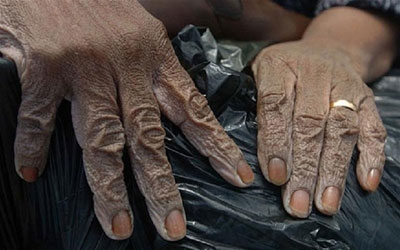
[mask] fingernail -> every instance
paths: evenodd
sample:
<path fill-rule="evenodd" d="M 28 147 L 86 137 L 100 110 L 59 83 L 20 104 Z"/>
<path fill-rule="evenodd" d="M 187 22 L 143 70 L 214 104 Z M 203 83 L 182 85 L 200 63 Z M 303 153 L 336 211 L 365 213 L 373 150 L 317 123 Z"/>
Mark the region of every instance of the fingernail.
<path fill-rule="evenodd" d="M 336 187 L 331 186 L 331 187 L 326 188 L 322 196 L 322 205 L 324 209 L 324 213 L 330 215 L 332 215 L 336 213 L 338 209 L 339 205 L 340 197 L 340 190 Z"/>
<path fill-rule="evenodd" d="M 126 238 L 130 236 L 132 231 L 131 219 L 128 212 L 126 210 L 122 210 L 115 215 L 112 221 L 112 229 L 115 236 L 122 238 Z"/>
<path fill-rule="evenodd" d="M 271 182 L 274 184 L 279 186 L 284 184 L 286 182 L 287 178 L 287 172 L 286 165 L 284 161 L 278 158 L 274 158 L 270 160 L 268 166 L 268 176 Z"/>
<path fill-rule="evenodd" d="M 20 171 L 25 181 L 29 182 L 30 183 L 35 182 L 38 176 L 38 170 L 37 168 L 27 167 L 21 167 Z"/>
<path fill-rule="evenodd" d="M 241 179 L 245 184 L 250 184 L 253 182 L 254 178 L 254 174 L 252 170 L 248 164 L 244 161 L 243 160 L 239 162 L 237 172 Z"/>
<path fill-rule="evenodd" d="M 186 227 L 184 219 L 182 213 L 178 210 L 173 210 L 167 217 L 165 223 L 165 227 L 167 231 L 169 237 L 175 240 L 176 240 L 180 239 L 184 237 L 186 233 Z"/>
<path fill-rule="evenodd" d="M 305 218 L 308 216 L 309 212 L 309 206 L 310 198 L 308 192 L 307 192 L 303 190 L 297 190 L 292 194 L 290 202 L 290 207 L 294 215 L 300 218 Z"/>
<path fill-rule="evenodd" d="M 380 171 L 376 169 L 373 169 L 369 171 L 367 178 L 367 183 L 368 191 L 375 191 L 378 187 L 380 182 L 380 178 L 381 176 Z"/>

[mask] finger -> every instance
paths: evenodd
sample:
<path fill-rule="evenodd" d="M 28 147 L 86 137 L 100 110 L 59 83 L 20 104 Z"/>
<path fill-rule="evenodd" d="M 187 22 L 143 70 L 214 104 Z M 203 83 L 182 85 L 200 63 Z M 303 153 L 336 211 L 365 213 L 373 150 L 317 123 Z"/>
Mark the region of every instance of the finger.
<path fill-rule="evenodd" d="M 26 182 L 33 182 L 43 173 L 47 160 L 47 155 L 50 141 L 54 126 L 57 109 L 62 99 L 62 91 L 58 88 L 56 80 L 52 80 L 40 78 L 39 76 L 48 76 L 45 69 L 40 69 L 45 72 L 40 72 L 32 66 L 29 73 L 24 74 L 21 79 L 22 99 L 18 115 L 18 122 L 14 146 L 16 171 Z"/>
<path fill-rule="evenodd" d="M 161 236 L 167 240 L 178 240 L 184 237 L 186 233 L 186 220 L 182 200 L 173 176 L 171 167 L 167 158 L 164 143 L 165 132 L 161 125 L 159 108 L 151 87 L 151 75 L 140 69 L 136 68 L 121 72 L 121 76 L 119 88 L 119 93 L 128 148 L 136 180 L 140 189 L 146 200 L 147 207 L 153 222 Z"/>
<path fill-rule="evenodd" d="M 319 160 L 322 147 L 325 125 L 329 108 L 329 102 L 331 75 L 331 65 L 324 62 L 319 62 L 319 58 L 303 58 L 301 66 L 298 71 L 297 77 L 296 96 L 293 120 L 293 130 L 292 134 L 293 138 L 293 165 L 292 174 L 289 181 L 283 188 L 283 203 L 287 212 L 293 216 L 303 218 L 307 217 L 311 211 L 312 204 L 317 177 Z"/>
<path fill-rule="evenodd" d="M 206 98 L 198 91 L 188 74 L 182 67 L 173 52 L 171 45 L 168 43 L 168 51 L 163 59 L 163 62 L 157 72 L 153 84 L 153 88 L 162 111 L 173 123 L 179 126 L 187 138 L 196 148 L 201 154 L 209 158 L 209 160 L 214 169 L 226 180 L 232 184 L 239 187 L 245 187 L 250 185 L 254 179 L 254 175 L 250 167 L 245 160 L 243 154 L 234 142 L 225 132 L 218 122 L 208 105 Z"/>
<path fill-rule="evenodd" d="M 348 107 L 332 107 L 330 110 L 324 137 L 324 143 L 321 156 L 318 181 L 315 192 L 315 204 L 319 211 L 328 215 L 333 215 L 340 209 L 342 196 L 343 196 L 351 156 L 359 134 L 359 120 L 357 114 L 358 110 L 353 110 Z M 363 97 L 363 89 L 364 84 L 358 75 L 352 73 L 346 68 L 336 64 L 333 73 L 335 77 L 332 81 L 332 88 L 330 100 L 331 103 L 343 100 L 352 103 L 358 108 Z"/>
<path fill-rule="evenodd" d="M 358 181 L 364 190 L 369 191 L 375 191 L 379 185 L 381 177 L 382 177 L 385 160 L 384 146 L 386 138 L 386 132 L 378 112 L 373 98 L 373 94 L 369 90 L 369 95 L 362 103 L 359 111 L 360 125 L 360 135 L 358 139 L 358 148 L 360 152 L 359 158 L 356 169 Z"/>
<path fill-rule="evenodd" d="M 75 132 L 79 143 L 83 150 L 83 157 L 86 176 L 90 187 L 93 193 L 94 207 L 95 213 L 104 231 L 109 238 L 114 239 L 123 239 L 127 238 L 132 234 L 133 226 L 133 217 L 129 203 L 123 176 L 123 168 L 122 155 L 125 142 L 123 130 L 119 115 L 119 109 L 117 103 L 117 95 L 113 80 L 108 74 L 95 67 L 100 68 L 93 62 L 84 68 L 90 69 L 79 75 L 73 84 L 72 109 L 72 115 Z"/>
<path fill-rule="evenodd" d="M 315 204 L 319 211 L 327 215 L 332 215 L 339 211 L 341 203 L 342 196 L 345 188 L 345 184 L 352 153 L 358 137 L 359 127 L 357 112 L 344 107 L 335 107 L 330 110 L 325 131 L 324 142 L 321 156 L 318 180 L 315 193 Z"/>
<path fill-rule="evenodd" d="M 291 155 L 292 143 L 291 135 L 292 125 L 292 117 L 295 97 L 294 88 L 296 81 L 296 76 L 290 67 L 278 57 L 267 57 L 263 56 L 253 64 L 257 86 L 258 93 L 257 110 L 258 136 L 258 158 L 263 174 L 268 181 L 276 185 L 282 185 L 287 182 L 290 176 L 292 167 Z"/>

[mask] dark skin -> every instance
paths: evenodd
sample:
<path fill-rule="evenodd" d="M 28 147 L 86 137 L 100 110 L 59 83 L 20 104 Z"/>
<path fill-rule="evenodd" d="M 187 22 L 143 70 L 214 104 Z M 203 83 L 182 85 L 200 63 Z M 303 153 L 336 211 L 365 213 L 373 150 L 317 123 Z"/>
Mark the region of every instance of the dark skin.
<path fill-rule="evenodd" d="M 113 239 L 125 239 L 133 233 L 133 218 L 124 181 L 122 155 L 124 147 L 128 149 L 133 171 L 139 187 L 145 198 L 150 216 L 160 235 L 167 240 L 180 240 L 185 234 L 185 215 L 181 197 L 173 177 L 171 167 L 166 156 L 164 144 L 165 133 L 160 121 L 161 112 L 178 126 L 189 140 L 210 162 L 217 172 L 231 184 L 240 187 L 246 187 L 252 183 L 254 176 L 241 151 L 224 131 L 211 111 L 204 96 L 198 92 L 187 72 L 183 69 L 175 55 L 163 24 L 152 16 L 135 0 L 71 1 L 63 0 L 57 1 L 1 0 L 0 33 L 1 53 L 15 61 L 22 86 L 22 100 L 18 116 L 18 123 L 15 144 L 15 162 L 17 173 L 28 182 L 34 182 L 44 170 L 57 107 L 63 98 L 71 100 L 73 125 L 78 142 L 82 148 L 86 176 L 93 195 L 95 213 L 106 235 Z"/>
<path fill-rule="evenodd" d="M 339 210 L 352 151 L 356 143 L 360 151 L 359 160 L 357 164 L 357 177 L 362 188 L 367 191 L 376 191 L 382 175 L 385 158 L 384 147 L 386 132 L 376 108 L 372 92 L 365 83 L 372 81 L 386 72 L 390 67 L 396 55 L 397 26 L 388 20 L 373 13 L 347 7 L 338 7 L 326 11 L 312 21 L 299 41 L 281 43 L 264 49 L 253 64 L 253 68 L 258 88 L 258 120 L 259 124 L 258 147 L 258 157 L 266 180 L 283 187 L 282 197 L 285 210 L 294 217 L 306 218 L 311 211 L 313 199 L 318 210 L 327 215 L 333 215 Z M 350 110 L 345 107 L 330 107 L 331 102 L 346 100 L 355 105 L 356 110 Z M 282 120 L 282 124 L 270 123 L 274 120 Z"/>
<path fill-rule="evenodd" d="M 322 213 L 329 215 L 335 214 L 339 210 L 351 154 L 356 142 L 361 153 L 357 168 L 357 174 L 360 185 L 367 191 L 373 191 L 377 189 L 383 172 L 385 131 L 374 104 L 373 95 L 365 84 L 374 80 L 388 71 L 396 55 L 398 31 L 398 24 L 391 19 L 375 13 L 348 7 L 337 7 L 326 11 L 313 20 L 284 9 L 273 2 L 261 0 L 243 1 L 243 16 L 238 20 L 231 20 L 224 18 L 217 20 L 213 12 L 201 1 L 195 1 L 195 8 L 201 9 L 202 18 L 186 13 L 192 23 L 209 26 L 217 35 L 243 40 L 267 40 L 279 43 L 262 51 L 253 63 L 253 68 L 258 90 L 258 156 L 261 168 L 266 179 L 276 185 L 283 187 L 282 198 L 286 211 L 293 216 L 303 218 L 309 215 L 313 202 Z M 163 6 L 160 0 L 140 0 L 156 16 L 162 10 L 160 17 L 174 31 L 176 27 L 182 27 L 175 23 L 171 23 L 165 14 L 173 11 L 171 5 Z M 330 108 L 330 102 L 346 99 L 355 104 L 357 111 L 350 111 L 343 107 Z M 175 0 L 182 6 L 187 6 L 182 0 Z M 312 137 L 304 136 L 311 133 Z"/>
<path fill-rule="evenodd" d="M 106 234 L 113 239 L 124 239 L 131 235 L 133 227 L 133 216 L 130 209 L 122 176 L 121 154 L 125 144 L 129 147 L 131 160 L 136 179 L 147 202 L 152 219 L 160 235 L 168 240 L 178 240 L 185 235 L 186 230 L 183 206 L 166 157 L 163 143 L 164 133 L 159 120 L 161 112 L 178 125 L 201 153 L 209 158 L 212 165 L 220 175 L 233 185 L 246 188 L 253 180 L 253 175 L 241 152 L 218 124 L 209 107 L 175 57 L 162 24 L 154 18 L 136 1 L 67 1 L 11 1 L 1 0 L 1 52 L 16 62 L 22 85 L 22 98 L 15 146 L 17 171 L 27 182 L 35 181 L 43 170 L 57 106 L 64 96 L 72 101 L 74 125 L 79 142 L 83 150 L 87 177 L 94 194 L 96 214 Z M 264 39 L 281 43 L 267 48 L 260 53 L 252 65 L 258 89 L 259 157 L 260 165 L 267 180 L 277 185 L 283 185 L 283 201 L 286 211 L 295 217 L 308 217 L 313 200 L 318 209 L 325 214 L 335 214 L 339 209 L 351 152 L 356 142 L 361 152 L 357 170 L 359 182 L 365 190 L 372 191 L 378 187 L 383 168 L 385 131 L 376 110 L 372 93 L 365 84 L 388 71 L 396 53 L 397 28 L 393 22 L 376 14 L 348 7 L 334 8 L 324 12 L 312 21 L 268 1 L 256 0 L 244 1 L 244 13 L 240 20 L 224 19 L 217 21 L 209 6 L 202 1 L 142 1 L 142 4 L 165 24 L 171 35 L 188 23 L 210 26 L 216 34 L 245 40 Z M 349 110 L 343 107 L 330 108 L 330 102 L 345 99 L 356 105 L 356 110 Z M 174 4 L 179 4 L 184 16 L 177 21 Z"/>
<path fill-rule="evenodd" d="M 240 19 L 231 20 L 226 18 L 217 18 L 210 4 L 203 0 L 195 0 L 191 1 L 185 0 L 176 0 L 168 1 L 168 3 L 158 0 L 139 0 L 140 3 L 152 14 L 162 21 L 167 28 L 169 34 L 173 36 L 188 24 L 193 24 L 210 28 L 213 34 L 218 37 L 249 41 L 258 40 L 267 40 L 271 42 L 279 42 L 300 39 L 311 19 L 297 13 L 285 9 L 273 2 L 262 0 L 250 0 L 242 1 L 243 5 L 243 10 Z M 179 17 L 175 17 L 177 9 L 181 10 Z M 225 1 L 227 5 L 230 1 Z"/>

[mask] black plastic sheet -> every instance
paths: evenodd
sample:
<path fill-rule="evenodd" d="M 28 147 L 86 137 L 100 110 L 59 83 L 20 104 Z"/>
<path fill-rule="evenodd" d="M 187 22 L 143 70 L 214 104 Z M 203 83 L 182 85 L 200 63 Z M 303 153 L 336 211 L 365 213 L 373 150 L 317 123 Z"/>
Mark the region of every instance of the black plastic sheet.
<path fill-rule="evenodd" d="M 125 176 L 135 218 L 135 230 L 131 239 L 123 241 L 113 241 L 104 234 L 94 214 L 92 196 L 84 175 L 81 151 L 76 141 L 71 122 L 69 102 L 63 102 L 57 116 L 56 129 L 53 135 L 46 170 L 41 178 L 34 184 L 26 184 L 16 175 L 13 160 L 13 143 L 16 125 L 16 117 L 20 100 L 20 88 L 14 64 L 4 59 L 0 60 L 0 249 L 54 249 L 59 250 L 94 249 L 98 250 L 153 249 L 305 249 L 400 249 L 400 139 L 400 70 L 393 70 L 373 86 L 377 104 L 388 133 L 386 148 L 387 159 L 381 185 L 376 193 L 369 194 L 361 190 L 357 182 L 354 169 L 357 151 L 354 155 L 343 199 L 341 211 L 333 217 L 325 216 L 314 210 L 308 219 L 294 219 L 284 212 L 281 201 L 280 189 L 265 181 L 258 166 L 256 151 L 256 104 L 254 82 L 247 68 L 241 73 L 235 70 L 241 70 L 256 52 L 259 47 L 249 43 L 239 47 L 229 44 L 218 44 L 207 30 L 188 26 L 172 42 L 179 58 L 194 80 L 197 86 L 207 97 L 221 124 L 242 150 L 256 175 L 254 185 L 245 189 L 235 188 L 224 181 L 210 166 L 207 159 L 201 156 L 174 125 L 163 119 L 167 135 L 166 142 L 168 155 L 183 199 L 188 221 L 188 236 L 179 242 L 167 242 L 158 236 L 147 213 L 143 198 L 139 192 L 132 175 L 128 159 L 124 159 L 126 167 Z"/>

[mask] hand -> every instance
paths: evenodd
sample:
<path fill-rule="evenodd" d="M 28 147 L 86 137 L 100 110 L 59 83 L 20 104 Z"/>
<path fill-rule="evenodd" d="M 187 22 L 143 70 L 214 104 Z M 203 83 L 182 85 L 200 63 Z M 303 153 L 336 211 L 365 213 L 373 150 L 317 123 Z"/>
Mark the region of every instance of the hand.
<path fill-rule="evenodd" d="M 337 49 L 333 44 L 302 40 L 295 42 L 283 43 L 266 48 L 259 54 L 252 66 L 258 88 L 258 157 L 262 171 L 266 179 L 276 185 L 283 185 L 282 197 L 285 210 L 292 216 L 303 218 L 307 217 L 311 211 L 313 199 L 318 211 L 331 216 L 339 210 L 344 190 L 349 164 L 356 142 L 361 153 L 356 168 L 358 180 L 364 190 L 373 191 L 378 187 L 382 173 L 385 159 L 384 148 L 386 133 L 375 106 L 373 93 L 362 80 L 354 64 L 343 50 Z M 330 104 L 340 100 L 345 100 L 355 105 L 355 110 L 344 106 L 330 107 Z"/>
<path fill-rule="evenodd" d="M 133 228 L 133 217 L 123 179 L 123 164 L 121 159 L 125 144 L 128 149 L 136 180 L 146 201 L 151 218 L 161 236 L 168 240 L 177 240 L 185 235 L 185 217 L 182 201 L 165 154 L 164 139 L 165 133 L 160 122 L 160 111 L 181 128 L 184 134 L 203 155 L 209 158 L 211 164 L 220 175 L 233 185 L 240 187 L 248 186 L 253 181 L 253 174 L 237 146 L 223 131 L 210 109 L 204 96 L 199 93 L 188 75 L 179 64 L 162 24 L 145 11 L 139 3 L 133 0 L 46 1 L 0 0 L 1 52 L 16 62 L 22 86 L 22 102 L 19 110 L 17 132 L 15 142 L 15 160 L 17 173 L 28 182 L 34 181 L 44 171 L 50 139 L 53 129 L 57 108 L 63 98 L 67 97 L 71 100 L 73 124 L 79 144 L 82 148 L 86 176 L 93 193 L 95 213 L 106 234 L 113 239 L 124 239 L 131 235 Z"/>

